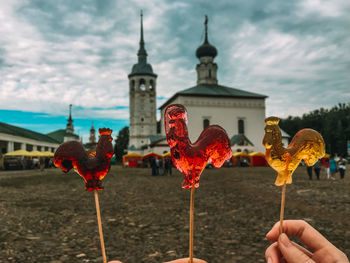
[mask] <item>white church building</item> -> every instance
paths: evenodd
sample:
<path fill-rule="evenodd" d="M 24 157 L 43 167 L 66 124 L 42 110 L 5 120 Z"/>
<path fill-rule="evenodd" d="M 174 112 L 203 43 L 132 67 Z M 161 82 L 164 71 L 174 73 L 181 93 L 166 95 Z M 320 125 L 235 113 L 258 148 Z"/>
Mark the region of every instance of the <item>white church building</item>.
<path fill-rule="evenodd" d="M 160 133 L 157 134 L 156 111 L 156 83 L 157 75 L 153 72 L 152 67 L 146 60 L 147 54 L 144 46 L 142 16 L 141 17 L 141 33 L 140 48 L 138 52 L 138 63 L 133 66 L 132 71 L 129 75 L 130 99 L 130 136 L 128 152 L 135 152 L 141 154 L 152 152 L 159 154 L 169 151 L 169 147 L 165 139 L 164 118 L 164 111 L 169 104 L 181 104 L 186 107 L 188 114 L 188 130 L 191 141 L 195 142 L 205 127 L 214 124 L 222 126 L 226 131 L 230 139 L 233 152 L 240 151 L 252 152 L 250 151 L 265 152 L 262 141 L 264 135 L 265 103 L 267 96 L 225 86 L 218 83 L 217 72 L 218 67 L 214 60 L 218 53 L 216 48 L 208 42 L 208 21 L 206 16 L 205 25 L 205 36 L 204 43 L 196 49 L 196 55 L 200 63 L 196 65 L 197 77 L 197 85 L 177 92 L 158 108 L 161 110 Z"/>

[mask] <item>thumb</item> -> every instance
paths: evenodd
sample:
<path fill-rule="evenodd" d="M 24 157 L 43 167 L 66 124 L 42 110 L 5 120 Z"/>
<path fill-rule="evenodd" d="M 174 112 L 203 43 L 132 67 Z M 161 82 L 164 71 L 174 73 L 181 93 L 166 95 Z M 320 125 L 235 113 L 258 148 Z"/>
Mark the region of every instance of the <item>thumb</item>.
<path fill-rule="evenodd" d="M 315 261 L 313 260 L 303 252 L 299 249 L 293 245 L 286 234 L 282 233 L 279 237 L 278 242 L 278 246 L 283 256 L 288 263 L 315 263 Z"/>

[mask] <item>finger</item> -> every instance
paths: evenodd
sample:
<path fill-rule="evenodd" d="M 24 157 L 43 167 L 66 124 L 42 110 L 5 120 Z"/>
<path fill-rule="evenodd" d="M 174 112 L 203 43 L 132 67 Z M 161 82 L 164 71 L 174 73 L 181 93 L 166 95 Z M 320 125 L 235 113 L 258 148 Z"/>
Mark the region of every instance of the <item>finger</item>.
<path fill-rule="evenodd" d="M 123 263 L 120 261 L 110 261 L 107 263 Z"/>
<path fill-rule="evenodd" d="M 314 251 L 318 250 L 324 247 L 331 245 L 331 243 L 316 230 L 306 222 L 302 220 L 285 220 L 283 223 L 283 231 L 286 235 L 298 237 L 304 245 L 305 244 L 308 248 Z M 279 222 L 277 222 L 266 236 L 269 241 L 274 242 L 278 240 L 279 234 Z"/>
<path fill-rule="evenodd" d="M 304 253 L 311 258 L 312 258 L 313 254 L 313 253 L 308 250 L 307 249 L 292 241 L 292 244 Z"/>
<path fill-rule="evenodd" d="M 178 259 L 173 261 L 165 262 L 163 263 L 188 263 L 189 259 L 190 258 L 181 258 L 183 259 Z M 205 261 L 200 259 L 194 258 L 193 261 L 193 263 L 208 263 Z"/>
<path fill-rule="evenodd" d="M 267 263 L 274 263 L 281 262 L 281 254 L 278 247 L 278 243 L 276 242 L 275 242 L 266 249 L 265 256 Z"/>
<path fill-rule="evenodd" d="M 295 246 L 291 242 L 286 234 L 282 233 L 279 238 L 278 241 L 278 247 L 286 261 L 289 263 L 315 263 L 315 261 L 313 260 L 299 249 Z"/>

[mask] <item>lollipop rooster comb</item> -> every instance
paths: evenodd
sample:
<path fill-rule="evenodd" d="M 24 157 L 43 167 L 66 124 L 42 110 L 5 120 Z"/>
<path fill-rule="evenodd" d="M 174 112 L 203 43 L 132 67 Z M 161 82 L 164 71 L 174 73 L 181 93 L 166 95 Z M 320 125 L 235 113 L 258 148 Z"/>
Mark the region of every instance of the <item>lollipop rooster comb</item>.
<path fill-rule="evenodd" d="M 100 237 L 103 260 L 104 263 L 108 262 L 107 261 L 104 246 L 100 210 L 97 190 L 101 190 L 103 189 L 101 181 L 110 169 L 111 158 L 113 155 L 112 135 L 111 137 L 112 130 L 108 128 L 99 129 L 100 137 L 96 148 L 86 152 L 80 142 L 74 141 L 65 142 L 59 146 L 54 155 L 54 164 L 62 169 L 66 173 L 74 168 L 77 173 L 83 177 L 87 191 L 94 191 L 95 201 Z"/>
<path fill-rule="evenodd" d="M 221 127 L 217 125 L 213 125 L 209 126 L 203 130 L 196 142 L 192 144 L 188 136 L 187 123 L 187 113 L 185 107 L 179 104 L 168 105 L 165 111 L 165 128 L 167 141 L 170 147 L 172 161 L 176 168 L 184 174 L 184 180 L 181 186 L 185 189 L 191 188 L 190 222 L 190 237 L 189 262 L 193 263 L 193 221 L 194 199 L 194 189 L 199 187 L 199 179 L 202 172 L 210 159 L 214 167 L 218 168 L 222 166 L 224 162 L 232 156 L 232 153 L 229 139 L 225 130 Z"/>
<path fill-rule="evenodd" d="M 276 117 L 269 117 L 265 119 L 265 135 L 263 139 L 263 145 L 266 149 L 265 156 L 268 163 L 278 174 L 275 183 L 276 186 L 283 186 L 282 195 L 280 221 L 280 233 L 284 232 L 282 227 L 283 221 L 285 198 L 285 192 L 286 184 L 292 184 L 292 175 L 294 171 L 298 166 L 302 158 L 308 166 L 312 166 L 321 158 L 325 155 L 325 145 L 322 136 L 317 131 L 310 129 L 303 129 L 296 133 L 287 148 L 284 148 L 282 144 L 282 139 L 281 132 L 278 125 L 280 119 Z"/>

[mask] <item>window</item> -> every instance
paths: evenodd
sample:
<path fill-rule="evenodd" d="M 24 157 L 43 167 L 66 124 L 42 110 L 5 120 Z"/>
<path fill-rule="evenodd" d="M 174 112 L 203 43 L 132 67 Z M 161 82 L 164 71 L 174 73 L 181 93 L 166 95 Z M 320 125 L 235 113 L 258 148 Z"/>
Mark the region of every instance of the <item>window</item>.
<path fill-rule="evenodd" d="M 145 121 L 144 120 L 143 116 L 141 119 L 141 122 Z"/>
<path fill-rule="evenodd" d="M 20 150 L 21 148 L 21 143 L 14 142 L 14 150 Z"/>
<path fill-rule="evenodd" d="M 153 91 L 154 89 L 154 84 L 153 80 L 150 80 L 150 90 Z"/>
<path fill-rule="evenodd" d="M 140 90 L 142 90 L 142 91 L 146 90 L 145 80 L 144 79 L 140 79 L 139 84 Z"/>
<path fill-rule="evenodd" d="M 210 121 L 208 119 L 204 119 L 203 122 L 203 129 L 204 129 L 210 125 Z"/>
<path fill-rule="evenodd" d="M 135 82 L 133 79 L 131 82 L 131 91 L 134 91 L 135 89 Z"/>
<path fill-rule="evenodd" d="M 209 68 L 209 78 L 211 78 L 211 70 Z"/>
<path fill-rule="evenodd" d="M 244 120 L 240 119 L 239 121 L 238 119 L 238 134 L 244 134 Z"/>
<path fill-rule="evenodd" d="M 32 151 L 33 149 L 33 145 L 27 144 L 26 145 L 26 150 L 28 151 Z"/>

